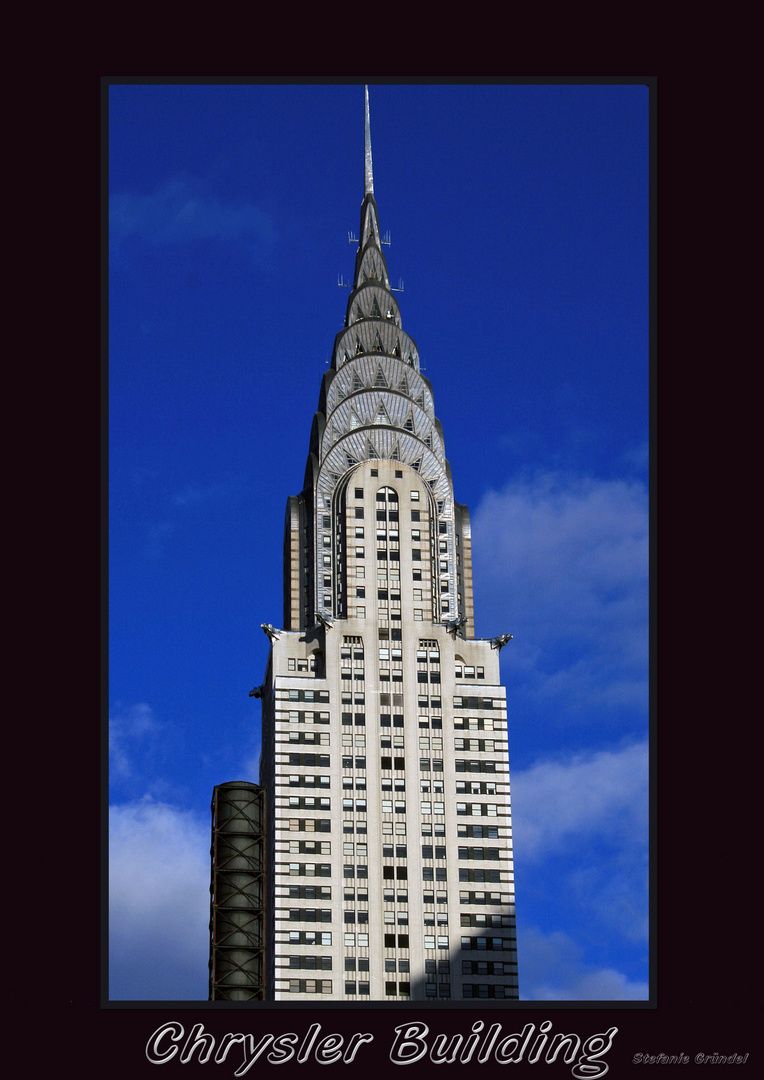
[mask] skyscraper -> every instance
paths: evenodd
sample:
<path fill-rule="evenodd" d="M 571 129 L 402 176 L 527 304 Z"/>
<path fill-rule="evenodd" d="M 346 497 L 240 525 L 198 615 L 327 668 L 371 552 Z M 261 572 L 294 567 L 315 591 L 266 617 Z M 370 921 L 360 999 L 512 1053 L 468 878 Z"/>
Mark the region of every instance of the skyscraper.
<path fill-rule="evenodd" d="M 312 425 L 303 490 L 286 501 L 283 627 L 262 625 L 272 643 L 264 683 L 252 693 L 262 699 L 262 749 L 259 786 L 245 782 L 216 787 L 213 800 L 210 998 L 353 1001 L 511 999 L 518 997 L 505 689 L 500 685 L 499 652 L 510 636 L 474 639 L 470 518 L 466 506 L 457 503 L 431 384 L 421 373 L 418 347 L 403 329 L 396 291 L 390 285 L 374 193 L 368 91 L 365 97 L 364 191 L 354 275 L 343 328 L 337 334 Z"/>

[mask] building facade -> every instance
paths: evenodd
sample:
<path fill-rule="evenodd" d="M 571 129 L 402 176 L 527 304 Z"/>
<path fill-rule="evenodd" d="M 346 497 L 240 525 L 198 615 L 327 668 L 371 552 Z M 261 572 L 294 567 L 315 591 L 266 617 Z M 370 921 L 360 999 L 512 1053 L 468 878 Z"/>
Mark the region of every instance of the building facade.
<path fill-rule="evenodd" d="M 285 520 L 283 628 L 263 624 L 272 643 L 264 683 L 252 693 L 262 698 L 262 752 L 259 783 L 244 799 L 261 799 L 262 841 L 248 846 L 261 862 L 245 865 L 243 839 L 225 870 L 215 851 L 220 830 L 213 819 L 211 997 L 352 1001 L 514 999 L 518 997 L 506 696 L 500 681 L 499 652 L 510 636 L 474 639 L 471 535 L 468 509 L 456 501 L 430 382 L 421 373 L 417 344 L 403 329 L 398 302 L 390 284 L 374 195 L 368 93 L 365 102 L 365 184 L 353 284 L 314 415 L 303 491 L 288 499 Z M 237 869 L 261 882 L 257 920 L 239 903 L 249 932 L 223 932 L 222 882 L 234 880 Z"/>

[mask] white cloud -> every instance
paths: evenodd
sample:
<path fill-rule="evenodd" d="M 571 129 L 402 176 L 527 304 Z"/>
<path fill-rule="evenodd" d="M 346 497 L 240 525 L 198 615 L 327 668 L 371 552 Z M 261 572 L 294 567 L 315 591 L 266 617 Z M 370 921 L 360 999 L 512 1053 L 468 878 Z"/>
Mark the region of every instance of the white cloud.
<path fill-rule="evenodd" d="M 110 807 L 109 818 L 110 840 L 110 995 L 113 1000 L 169 1000 L 186 998 L 207 999 L 208 924 L 209 920 L 209 824 L 194 814 L 165 803 L 155 802 L 148 796 L 138 801 Z M 188 987 L 197 988 L 190 996 Z"/>
<path fill-rule="evenodd" d="M 566 760 L 544 761 L 512 775 L 513 829 L 517 854 L 525 861 L 538 860 L 569 847 L 573 839 L 585 836 L 615 840 L 622 845 L 646 845 L 648 805 L 648 747 L 646 741 L 616 750 L 574 755 Z"/>
<path fill-rule="evenodd" d="M 640 472 L 646 473 L 649 468 L 649 444 L 647 440 L 637 445 L 626 450 L 623 455 L 623 459 L 625 463 L 630 469 L 634 469 Z"/>
<path fill-rule="evenodd" d="M 122 708 L 118 705 L 115 710 L 115 715 L 109 718 L 109 748 L 110 768 L 113 776 L 125 778 L 134 774 L 133 754 L 136 747 L 143 746 L 155 735 L 159 726 L 154 717 L 151 707 L 145 703 L 139 703 L 128 708 Z"/>
<path fill-rule="evenodd" d="M 520 994 L 522 1000 L 570 1001 L 621 1000 L 646 1000 L 650 994 L 647 982 L 630 979 L 627 975 L 612 968 L 585 965 L 581 947 L 567 935 L 561 932 L 545 934 L 535 928 L 527 928 L 518 938 L 518 965 L 520 973 Z"/>
<path fill-rule="evenodd" d="M 524 888 L 530 906 L 541 905 L 551 918 L 555 909 L 555 897 L 565 896 L 565 908 L 558 915 L 590 927 L 602 943 L 607 939 L 615 949 L 627 941 L 642 947 L 649 935 L 649 834 L 648 830 L 649 796 L 648 745 L 643 742 L 614 750 L 572 755 L 566 760 L 543 761 L 526 770 L 517 771 L 512 778 L 513 826 L 516 876 Z"/>
<path fill-rule="evenodd" d="M 209 239 L 225 240 L 247 240 L 255 243 L 258 248 L 269 247 L 275 242 L 275 232 L 272 220 L 266 212 L 251 204 L 227 205 L 204 192 L 199 184 L 187 178 L 174 178 L 148 196 L 124 193 L 111 196 L 109 211 L 110 242 L 115 250 L 128 238 L 137 236 L 154 245 Z"/>
<path fill-rule="evenodd" d="M 563 472 L 539 473 L 514 480 L 500 492 L 488 492 L 473 515 L 476 609 L 490 632 L 513 632 L 512 667 L 525 681 L 525 688 L 546 702 L 564 699 L 572 707 L 640 708 L 646 715 L 648 676 L 648 494 L 640 481 L 602 480 Z"/>

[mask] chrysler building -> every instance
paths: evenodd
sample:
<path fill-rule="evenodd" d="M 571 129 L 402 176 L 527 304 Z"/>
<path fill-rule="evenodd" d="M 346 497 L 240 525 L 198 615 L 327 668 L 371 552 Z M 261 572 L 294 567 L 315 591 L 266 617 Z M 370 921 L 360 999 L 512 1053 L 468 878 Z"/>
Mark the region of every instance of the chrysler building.
<path fill-rule="evenodd" d="M 415 1000 L 518 999 L 506 695 L 500 680 L 499 652 L 512 635 L 474 638 L 471 529 L 468 509 L 454 499 L 454 486 L 430 381 L 421 373 L 419 348 L 403 326 L 396 290 L 391 287 L 374 190 L 368 88 L 365 93 L 364 188 L 353 280 L 344 321 L 319 390 L 302 490 L 287 499 L 284 539 L 284 606 L 280 625 L 262 624 L 271 642 L 264 682 L 251 692 L 262 703 L 262 747 L 259 780 L 221 784 L 213 793 L 210 999 L 357 1002 Z"/>

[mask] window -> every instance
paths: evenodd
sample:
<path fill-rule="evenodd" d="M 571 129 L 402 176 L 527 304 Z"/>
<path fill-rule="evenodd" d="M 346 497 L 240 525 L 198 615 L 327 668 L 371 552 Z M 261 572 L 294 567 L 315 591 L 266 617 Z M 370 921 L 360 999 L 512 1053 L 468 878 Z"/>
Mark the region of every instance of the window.
<path fill-rule="evenodd" d="M 289 982 L 289 993 L 322 994 L 330 994 L 332 985 L 331 980 L 291 979 Z"/>

